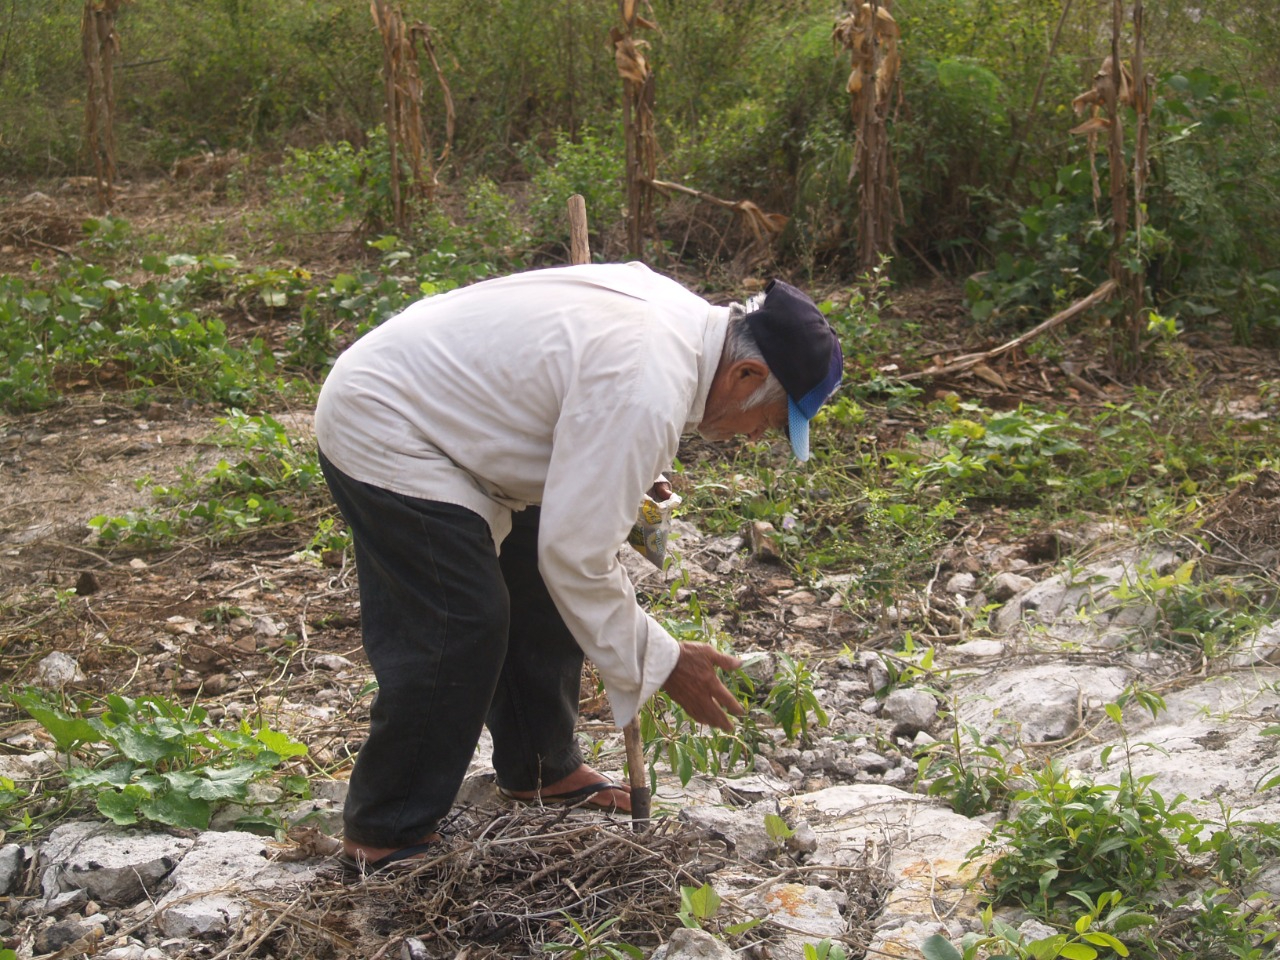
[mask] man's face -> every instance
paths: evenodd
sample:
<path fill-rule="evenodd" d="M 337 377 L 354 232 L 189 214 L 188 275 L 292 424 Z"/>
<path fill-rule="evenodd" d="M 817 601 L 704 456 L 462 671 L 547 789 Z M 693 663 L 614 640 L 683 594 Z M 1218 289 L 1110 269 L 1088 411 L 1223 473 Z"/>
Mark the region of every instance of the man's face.
<path fill-rule="evenodd" d="M 770 429 L 780 430 L 785 434 L 788 424 L 788 404 L 785 398 L 778 402 L 744 409 L 739 402 L 727 403 L 714 410 L 708 405 L 704 418 L 698 427 L 698 433 L 704 438 L 710 440 L 729 440 L 740 434 L 753 442 L 757 441 Z"/>
<path fill-rule="evenodd" d="M 773 403 L 747 407 L 748 401 L 767 380 L 769 372 L 766 364 L 757 360 L 741 360 L 718 369 L 709 391 L 703 417 L 697 429 L 701 436 L 709 440 L 729 440 L 741 434 L 753 442 L 759 440 L 769 428 L 786 430 L 789 418 L 788 403 L 785 397 Z"/>

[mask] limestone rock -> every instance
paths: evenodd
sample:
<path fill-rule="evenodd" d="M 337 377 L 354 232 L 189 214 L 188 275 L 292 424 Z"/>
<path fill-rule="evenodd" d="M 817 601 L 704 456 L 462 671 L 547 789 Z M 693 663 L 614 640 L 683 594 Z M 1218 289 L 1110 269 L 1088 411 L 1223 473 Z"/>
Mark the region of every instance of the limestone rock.
<path fill-rule="evenodd" d="M 164 834 L 134 831 L 106 824 L 73 823 L 57 827 L 40 850 L 43 861 L 52 865 L 45 873 L 47 886 L 61 892 L 78 888 L 96 900 L 115 905 L 133 904 L 145 897 L 154 897 L 163 879 L 168 876 L 192 844 L 191 840 Z"/>
<path fill-rule="evenodd" d="M 78 662 L 72 657 L 60 651 L 56 651 L 44 657 L 37 665 L 33 679 L 36 685 L 48 688 L 58 688 L 70 683 L 79 683 L 86 679 Z"/>
<path fill-rule="evenodd" d="M 883 714 L 900 726 L 910 728 L 913 732 L 925 729 L 930 725 L 937 713 L 937 702 L 933 695 L 921 690 L 906 688 L 899 688 L 892 691 L 884 701 Z"/>
<path fill-rule="evenodd" d="M 682 928 L 673 932 L 669 940 L 658 948 L 651 956 L 651 960 L 736 960 L 736 954 L 723 942 L 705 931 L 686 928 Z"/>
<path fill-rule="evenodd" d="M 0 848 L 0 896 L 5 896 L 15 891 L 22 879 L 25 858 L 23 848 L 17 844 L 7 844 Z"/>
<path fill-rule="evenodd" d="M 278 863 L 269 860 L 265 838 L 242 832 L 207 832 L 200 835 L 172 874 L 172 888 L 157 905 L 160 928 L 166 936 L 196 938 L 225 935 L 235 929 L 245 909 L 242 896 L 252 890 L 272 887 L 283 883 L 304 882 L 315 874 L 315 865 Z"/>
<path fill-rule="evenodd" d="M 1015 573 L 1006 571 L 996 575 L 992 580 L 988 590 L 992 600 L 999 603 L 1005 603 L 1013 597 L 1030 589 L 1035 585 L 1035 581 Z"/>
<path fill-rule="evenodd" d="M 1063 739 L 1077 729 L 1084 711 L 1095 709 L 1115 700 L 1130 681 L 1130 671 L 1121 667 L 1104 667 L 1085 664 L 1047 663 L 1001 671 L 959 685 L 959 717 L 962 723 L 972 724 L 990 735 L 1000 735 L 1013 742 L 1033 743 Z"/>

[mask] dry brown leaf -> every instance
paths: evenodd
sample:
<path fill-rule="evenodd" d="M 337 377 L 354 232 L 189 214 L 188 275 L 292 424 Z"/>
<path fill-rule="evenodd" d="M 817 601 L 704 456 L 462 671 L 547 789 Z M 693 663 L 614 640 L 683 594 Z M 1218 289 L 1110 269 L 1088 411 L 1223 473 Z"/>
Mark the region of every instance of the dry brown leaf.
<path fill-rule="evenodd" d="M 984 381 L 1002 390 L 1007 390 L 1008 386 L 1003 377 L 993 369 L 984 363 L 977 363 L 971 368 L 973 373 Z"/>
<path fill-rule="evenodd" d="M 1071 134 L 1082 135 L 1089 135 L 1109 130 L 1111 126 L 1111 119 L 1101 116 L 1094 116 L 1069 131 Z"/>
<path fill-rule="evenodd" d="M 623 36 L 614 41 L 615 59 L 618 71 L 624 80 L 639 84 L 645 84 L 650 76 L 650 71 L 646 60 L 639 48 L 649 46 L 645 41 Z"/>

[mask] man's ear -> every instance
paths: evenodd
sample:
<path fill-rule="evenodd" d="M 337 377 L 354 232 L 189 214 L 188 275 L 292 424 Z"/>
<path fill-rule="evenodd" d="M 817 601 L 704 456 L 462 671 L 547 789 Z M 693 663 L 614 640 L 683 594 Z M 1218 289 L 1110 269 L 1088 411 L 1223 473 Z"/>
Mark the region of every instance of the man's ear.
<path fill-rule="evenodd" d="M 763 361 L 754 359 L 743 359 L 734 363 L 729 370 L 729 386 L 733 399 L 741 401 L 750 396 L 765 383 L 769 375 L 769 369 Z"/>

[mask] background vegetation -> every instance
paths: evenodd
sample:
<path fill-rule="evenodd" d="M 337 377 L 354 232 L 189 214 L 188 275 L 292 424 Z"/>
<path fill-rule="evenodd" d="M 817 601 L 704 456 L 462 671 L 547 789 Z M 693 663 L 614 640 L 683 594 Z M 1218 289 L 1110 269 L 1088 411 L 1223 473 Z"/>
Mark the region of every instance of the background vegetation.
<path fill-rule="evenodd" d="M 1072 135 L 1071 97 L 1086 89 L 1109 48 L 1110 4 L 913 0 L 891 6 L 902 32 L 903 69 L 890 122 L 902 202 L 895 279 L 980 275 L 970 291 L 977 319 L 1005 322 L 1059 305 L 1105 277 L 1108 210 L 1092 198 L 1086 138 Z M 196 151 L 239 151 L 283 172 L 284 204 L 310 185 L 328 189 L 342 213 L 369 227 L 386 217 L 386 167 L 377 145 L 382 115 L 379 44 L 365 5 L 344 0 L 223 0 L 195 5 L 169 0 L 135 0 L 121 8 L 117 119 L 121 168 L 134 177 L 162 174 Z M 849 272 L 855 191 L 849 180 L 854 132 L 844 83 L 849 67 L 829 36 L 840 6 L 830 0 L 652 0 L 648 10 L 659 29 L 644 31 L 656 77 L 660 177 L 793 218 L 776 251 L 784 265 L 811 274 Z M 1280 196 L 1274 6 L 1230 1 L 1205 10 L 1163 0 L 1144 8 L 1148 70 L 1156 77 L 1148 234 L 1134 242 L 1162 310 L 1185 322 L 1226 310 L 1242 338 L 1273 335 L 1280 306 Z M 514 232 L 502 210 L 503 246 L 526 246 L 531 258 L 561 256 L 561 193 L 586 190 L 598 257 L 620 256 L 621 87 L 607 38 L 618 9 L 606 0 L 492 0 L 481 15 L 463 0 L 404 3 L 406 18 L 429 24 L 458 113 L 455 146 L 442 171 L 444 204 L 456 223 L 479 191 L 515 202 L 529 233 Z M 0 174 L 34 177 L 86 173 L 81 141 L 84 81 L 79 49 L 80 0 L 14 3 L 0 14 Z M 727 212 L 678 198 L 660 205 L 655 259 L 709 268 L 741 251 L 748 237 Z M 447 139 L 441 89 L 427 79 L 427 123 L 437 151 Z M 285 216 L 273 226 L 278 240 L 309 226 Z"/>
<path fill-rule="evenodd" d="M 903 69 L 889 125 L 902 208 L 896 255 L 868 274 L 854 270 L 854 132 L 845 85 L 849 65 L 830 40 L 839 5 L 815 0 L 652 0 L 648 52 L 656 72 L 660 178 L 790 216 L 786 232 L 765 252 L 727 209 L 679 195 L 660 201 L 648 260 L 724 300 L 751 274 L 785 273 L 814 289 L 847 348 L 848 385 L 820 415 L 812 463 L 795 471 L 766 443 L 729 453 L 695 449 L 674 475 L 689 513 L 708 531 L 735 532 L 746 518 L 773 523 L 783 560 L 802 581 L 842 575 L 868 640 L 902 645 L 882 655 L 891 686 L 933 682 L 931 648 L 912 640 L 913 593 L 937 574 L 939 552 L 978 526 L 1011 538 L 1089 517 L 1121 520 L 1140 540 L 1195 545 L 1206 504 L 1275 469 L 1280 382 L 1266 367 L 1246 387 L 1254 418 L 1235 418 L 1229 387 L 1198 366 L 1189 338 L 1271 345 L 1280 333 L 1280 30 L 1275 3 L 1230 0 L 1207 11 L 1163 0 L 1145 8 L 1149 67 L 1155 76 L 1148 226 L 1123 251 L 1150 282 L 1154 307 L 1138 377 L 1078 408 L 1004 391 L 988 403 L 895 376 L 928 363 L 919 317 L 890 309 L 894 293 L 922 279 L 964 289 L 970 330 L 928 330 L 934 336 L 1004 337 L 1039 320 L 1104 280 L 1112 252 L 1106 201 L 1093 198 L 1093 164 L 1069 104 L 1090 82 L 1108 48 L 1111 5 L 979 0 L 902 0 L 892 7 L 902 32 Z M 164 485 L 139 478 L 147 507 L 90 519 L 87 548 L 140 554 L 193 544 L 213 550 L 267 533 L 316 558 L 351 548 L 319 482 L 313 445 L 289 434 L 270 411 L 306 404 L 338 350 L 415 298 L 506 271 L 566 260 L 565 198 L 584 194 L 598 260 L 624 256 L 621 88 L 607 38 L 618 8 L 605 0 L 406 1 L 406 17 L 430 23 L 458 116 L 436 203 L 418 207 L 409 229 L 393 230 L 378 37 L 359 0 L 135 0 L 121 10 L 116 119 L 122 179 L 139 186 L 169 179 L 157 201 L 128 195 L 112 213 L 75 222 L 72 237 L 22 245 L 32 189 L 56 194 L 92 169 L 81 144 L 85 85 L 79 50 L 80 0 L 0 1 L 0 191 L 11 214 L 0 233 L 0 405 L 8 416 L 43 410 L 78 392 L 107 391 L 139 411 L 160 400 L 215 413 L 219 459 Z M 1194 942 L 1125 937 L 1134 956 L 1262 956 L 1277 934 L 1273 915 L 1234 913 L 1277 848 L 1273 824 L 1208 840 L 1144 782 L 1079 786 L 1054 766 L 1014 772 L 1004 749 L 958 727 L 922 761 L 921 786 L 968 815 L 990 810 L 1029 861 L 1008 860 L 1000 894 L 1077 933 L 1069 952 L 1015 948 L 997 926 L 982 944 L 934 944 L 935 955 L 1081 956 L 1129 932 L 1120 915 L 1176 917 L 1189 900 L 1165 903 L 1153 892 L 1182 856 L 1236 856 Z M 214 734 L 196 709 L 141 698 L 88 708 L 15 694 L 15 704 L 100 766 L 71 786 L 69 805 L 92 799 L 103 815 L 191 826 L 286 765 L 299 746 L 261 727 Z M 648 754 L 682 777 L 749 768 L 766 726 L 802 743 L 826 723 L 809 663 L 785 655 L 771 682 L 738 691 L 756 708 L 733 735 L 708 737 L 661 697 L 644 720 Z M 1160 622 L 1135 642 L 1201 662 L 1276 618 L 1275 576 L 1261 568 L 1199 573 L 1138 585 L 1159 602 Z M 651 604 L 678 635 L 726 643 L 702 602 L 733 614 L 732 585 L 692 593 L 678 585 Z M 1031 361 L 1109 345 L 1105 315 L 1070 345 L 1047 337 L 1027 349 Z M 1099 859 L 1077 868 L 1081 834 L 1120 843 L 1124 872 Z M 426 115 L 437 157 L 446 140 L 444 94 L 428 77 Z M 21 602 L 53 622 L 66 615 L 75 591 L 57 588 Z M 1075 880 L 1021 888 L 1050 859 Z M 139 745 L 134 730 L 160 718 L 173 736 Z M 196 210 L 167 224 L 157 211 L 176 197 Z M 35 802 L 0 782 L 0 809 Z M 1177 850 L 1155 839 L 1180 830 Z"/>

